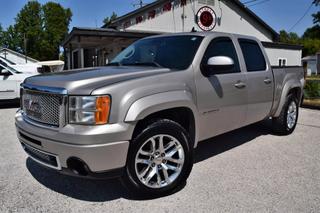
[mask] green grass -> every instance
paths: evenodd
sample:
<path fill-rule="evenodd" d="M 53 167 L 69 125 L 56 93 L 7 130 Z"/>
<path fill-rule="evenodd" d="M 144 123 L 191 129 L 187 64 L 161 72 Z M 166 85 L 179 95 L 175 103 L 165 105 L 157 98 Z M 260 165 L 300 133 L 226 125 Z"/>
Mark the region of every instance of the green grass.
<path fill-rule="evenodd" d="M 304 97 L 307 99 L 320 99 L 320 79 L 312 80 L 308 79 L 306 82 L 304 89 Z"/>
<path fill-rule="evenodd" d="M 315 107 L 320 109 L 320 99 L 304 99 L 303 104 L 303 106 L 311 107 Z"/>
<path fill-rule="evenodd" d="M 306 78 L 307 82 L 309 80 L 320 80 L 320 75 L 315 75 L 313 76 L 307 76 Z"/>

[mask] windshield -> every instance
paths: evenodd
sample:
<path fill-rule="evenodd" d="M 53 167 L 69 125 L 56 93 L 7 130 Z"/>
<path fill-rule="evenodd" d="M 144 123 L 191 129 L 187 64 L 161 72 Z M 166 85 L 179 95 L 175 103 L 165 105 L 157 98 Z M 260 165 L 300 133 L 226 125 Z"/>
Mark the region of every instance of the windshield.
<path fill-rule="evenodd" d="M 0 55 L 0 59 L 2 59 L 6 61 L 6 62 L 12 64 L 10 65 L 15 65 L 15 63 L 1 56 Z"/>
<path fill-rule="evenodd" d="M 2 73 L 2 70 L 7 70 L 13 73 L 14 73 L 18 74 L 23 72 L 18 71 L 13 68 L 8 66 L 4 66 L 4 65 L 0 63 L 0 70 Z"/>
<path fill-rule="evenodd" d="M 203 38 L 204 37 L 198 36 L 193 36 L 174 36 L 151 38 L 140 40 L 134 43 L 128 47 L 118 55 L 115 59 L 111 61 L 110 65 L 137 66 L 154 66 L 168 68 L 170 69 L 183 70 L 188 68 L 192 62 L 200 44 Z"/>

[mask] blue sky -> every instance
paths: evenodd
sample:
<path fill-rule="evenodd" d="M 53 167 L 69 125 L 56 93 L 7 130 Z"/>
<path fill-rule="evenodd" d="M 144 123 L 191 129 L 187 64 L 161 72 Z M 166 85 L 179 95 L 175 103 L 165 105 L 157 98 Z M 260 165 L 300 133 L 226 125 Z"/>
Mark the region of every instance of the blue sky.
<path fill-rule="evenodd" d="M 122 15 L 133 10 L 132 3 L 138 2 L 138 0 L 52 0 L 60 3 L 65 7 L 70 7 L 73 13 L 72 22 L 70 26 L 70 29 L 75 26 L 82 27 L 101 27 L 103 19 L 114 11 L 119 15 Z M 252 10 L 268 24 L 277 31 L 284 29 L 288 30 L 301 18 L 311 4 L 312 0 L 268 0 L 264 3 L 249 7 Z M 14 23 L 14 19 L 19 11 L 28 0 L 0 0 L 0 22 L 4 28 L 5 28 Z M 292 31 L 296 32 L 300 35 L 302 35 L 306 28 L 312 26 L 312 19 L 311 14 L 314 13 L 318 10 L 314 5 L 305 17 Z M 154 0 L 144 0 L 145 3 L 149 3 Z M 44 3 L 48 0 L 39 0 L 40 3 Z M 257 0 L 257 2 L 262 2 L 265 0 Z M 241 0 L 243 3 L 249 0 Z"/>

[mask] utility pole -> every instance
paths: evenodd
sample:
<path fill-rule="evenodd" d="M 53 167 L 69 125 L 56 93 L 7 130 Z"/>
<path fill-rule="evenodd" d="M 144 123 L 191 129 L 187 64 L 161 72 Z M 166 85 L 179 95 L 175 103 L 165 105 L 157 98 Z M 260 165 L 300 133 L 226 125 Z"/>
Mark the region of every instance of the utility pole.
<path fill-rule="evenodd" d="M 8 49 L 4 49 L 4 53 L 3 54 L 5 58 L 6 60 L 7 58 L 7 53 L 8 55 L 7 50 Z"/>
<path fill-rule="evenodd" d="M 27 65 L 27 41 L 25 33 L 24 36 L 24 47 L 25 59 Z"/>

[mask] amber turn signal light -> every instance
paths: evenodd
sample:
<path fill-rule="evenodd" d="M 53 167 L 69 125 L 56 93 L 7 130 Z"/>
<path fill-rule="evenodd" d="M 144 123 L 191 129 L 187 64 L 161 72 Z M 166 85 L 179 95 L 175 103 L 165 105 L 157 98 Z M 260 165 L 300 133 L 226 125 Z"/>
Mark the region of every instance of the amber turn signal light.
<path fill-rule="evenodd" d="M 95 122 L 98 126 L 100 124 L 104 124 L 108 123 L 109 116 L 110 112 L 110 105 L 111 101 L 109 96 L 103 96 L 101 97 L 97 97 L 96 100 L 96 107 L 95 118 Z"/>

